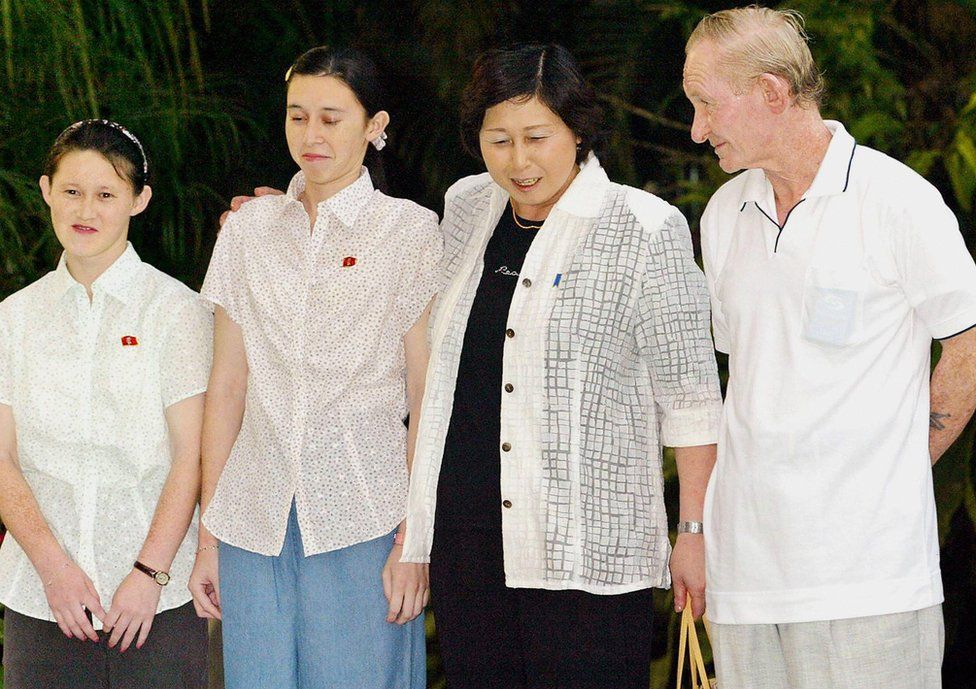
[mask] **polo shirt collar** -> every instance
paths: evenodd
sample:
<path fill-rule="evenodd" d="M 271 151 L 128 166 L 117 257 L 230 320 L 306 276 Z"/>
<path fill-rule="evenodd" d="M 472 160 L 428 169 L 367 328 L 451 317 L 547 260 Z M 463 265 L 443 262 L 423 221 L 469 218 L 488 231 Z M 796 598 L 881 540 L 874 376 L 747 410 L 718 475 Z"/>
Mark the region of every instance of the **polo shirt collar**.
<path fill-rule="evenodd" d="M 92 283 L 92 293 L 104 292 L 126 304 L 131 304 L 136 297 L 137 284 L 135 280 L 141 261 L 131 242 L 127 242 L 126 250 L 111 264 L 107 270 Z M 58 298 L 62 299 L 74 289 L 84 290 L 83 286 L 71 275 L 67 267 L 65 254 L 62 252 L 55 274 L 54 289 Z"/>
<path fill-rule="evenodd" d="M 840 122 L 830 120 L 826 120 L 825 124 L 831 133 L 832 137 L 824 158 L 811 185 L 805 194 L 804 198 L 835 195 L 845 192 L 849 183 L 854 152 L 856 145 L 854 138 L 849 134 Z"/>
<path fill-rule="evenodd" d="M 761 169 L 749 169 L 742 173 L 745 179 L 742 198 L 744 202 L 743 207 L 748 203 L 754 203 L 765 202 L 772 194 L 772 188 L 763 170 Z"/>
<path fill-rule="evenodd" d="M 828 148 L 811 185 L 802 198 L 808 198 L 835 195 L 846 191 L 850 178 L 856 142 L 840 122 L 825 119 L 824 123 L 832 135 Z M 753 202 L 760 203 L 772 198 L 772 188 L 764 172 L 760 169 L 752 169 L 743 173 L 746 177 L 742 198 L 746 203 Z"/>
<path fill-rule="evenodd" d="M 362 210 L 368 203 L 374 192 L 374 188 L 367 168 L 362 165 L 360 176 L 351 184 L 344 188 L 334 195 L 318 204 L 319 213 L 324 209 L 331 211 L 347 228 L 353 228 Z M 286 192 L 289 197 L 295 201 L 300 202 L 300 196 L 306 189 L 306 180 L 303 172 L 299 171 L 292 179 Z"/>

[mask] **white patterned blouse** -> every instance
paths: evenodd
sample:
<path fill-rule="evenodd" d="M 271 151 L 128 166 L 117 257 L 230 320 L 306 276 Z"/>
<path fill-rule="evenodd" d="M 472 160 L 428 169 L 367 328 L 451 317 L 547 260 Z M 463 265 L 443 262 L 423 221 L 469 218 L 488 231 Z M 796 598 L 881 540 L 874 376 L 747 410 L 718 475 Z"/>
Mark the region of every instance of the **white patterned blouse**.
<path fill-rule="evenodd" d="M 500 445 L 504 562 L 508 587 L 576 589 L 607 595 L 669 584 L 668 563 L 670 547 L 663 495 L 662 446 L 694 446 L 717 442 L 721 397 L 709 326 L 708 296 L 702 272 L 695 263 L 688 225 L 677 209 L 647 192 L 613 183 L 592 155 L 544 222 L 526 256 L 508 313 L 503 363 L 504 393 L 502 389 Z M 509 198 L 485 173 L 460 180 L 448 191 L 442 228 L 445 244 L 442 285 L 431 319 L 431 356 L 411 481 L 404 561 L 428 562 L 432 541 L 438 476 L 453 403 L 455 383 L 467 319 L 482 273 L 484 248 Z"/>
<path fill-rule="evenodd" d="M 284 540 L 289 510 L 294 497 L 306 556 L 342 548 L 389 533 L 404 518 L 407 497 L 405 356 L 403 337 L 420 316 L 434 294 L 442 244 L 435 213 L 412 202 L 387 196 L 374 188 L 365 167 L 356 181 L 319 205 L 314 228 L 299 198 L 306 184 L 302 172 L 296 173 L 285 195 L 257 198 L 230 215 L 218 237 L 201 295 L 222 307 L 243 332 L 248 368 L 246 400 L 242 426 L 203 518 L 205 526 L 220 540 L 261 555 L 279 555 Z"/>
<path fill-rule="evenodd" d="M 19 465 L 50 529 L 67 553 L 92 580 L 106 611 L 121 581 L 130 573 L 146 537 L 172 462 L 165 408 L 206 390 L 211 365 L 212 315 L 209 305 L 185 285 L 141 261 L 131 245 L 92 285 L 91 302 L 84 287 L 71 276 L 63 258 L 56 269 L 0 303 L 0 404 L 10 405 L 15 425 Z M 42 581 L 21 546 L 9 535 L 0 548 L 0 602 L 23 615 L 53 622 Z M 186 584 L 194 561 L 198 522 L 195 516 L 170 568 L 172 582 L 161 591 L 158 611 L 173 609 L 191 600 Z"/>

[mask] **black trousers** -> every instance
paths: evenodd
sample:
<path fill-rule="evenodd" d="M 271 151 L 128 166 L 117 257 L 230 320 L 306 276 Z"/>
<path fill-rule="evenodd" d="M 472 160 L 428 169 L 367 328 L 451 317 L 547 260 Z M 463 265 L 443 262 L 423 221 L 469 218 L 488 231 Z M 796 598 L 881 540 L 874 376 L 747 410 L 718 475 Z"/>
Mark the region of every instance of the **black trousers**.
<path fill-rule="evenodd" d="M 3 689 L 207 689 L 207 654 L 208 642 L 206 621 L 196 616 L 192 603 L 157 614 L 146 642 L 140 650 L 133 645 L 124 653 L 107 647 L 108 635 L 99 632 L 100 642 L 84 641 L 66 637 L 55 623 L 22 615 L 8 609 L 4 613 Z"/>
<path fill-rule="evenodd" d="M 511 589 L 504 585 L 501 532 L 493 530 L 436 529 L 430 567 L 432 604 L 448 689 L 647 689 L 650 681 L 652 618 L 651 589 L 616 595 L 597 595 L 575 590 Z"/>

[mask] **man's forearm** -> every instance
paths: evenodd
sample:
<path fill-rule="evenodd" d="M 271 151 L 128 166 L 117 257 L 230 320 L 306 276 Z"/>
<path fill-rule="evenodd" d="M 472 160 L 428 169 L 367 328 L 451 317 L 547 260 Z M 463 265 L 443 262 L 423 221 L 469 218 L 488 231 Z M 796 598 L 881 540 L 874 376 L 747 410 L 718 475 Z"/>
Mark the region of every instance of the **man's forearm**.
<path fill-rule="evenodd" d="M 930 391 L 930 422 L 929 445 L 930 457 L 933 464 L 937 461 L 958 437 L 966 426 L 976 407 L 976 327 L 942 342 L 942 355 L 932 375 Z"/>
<path fill-rule="evenodd" d="M 674 448 L 679 482 L 679 521 L 702 521 L 704 498 L 707 484 L 716 460 L 716 444 Z"/>

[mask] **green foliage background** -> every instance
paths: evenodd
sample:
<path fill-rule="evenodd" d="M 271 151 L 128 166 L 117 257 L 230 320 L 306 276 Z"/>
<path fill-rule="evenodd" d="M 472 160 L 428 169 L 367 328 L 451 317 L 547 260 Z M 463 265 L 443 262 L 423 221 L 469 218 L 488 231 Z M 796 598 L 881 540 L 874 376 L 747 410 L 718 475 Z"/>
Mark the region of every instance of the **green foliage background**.
<path fill-rule="evenodd" d="M 368 0 L 364 2 L 289 0 L 0 0 L 0 298 L 22 287 L 54 267 L 59 252 L 36 184 L 47 148 L 62 127 L 83 117 L 105 116 L 122 121 L 143 139 L 153 166 L 154 201 L 135 222 L 131 238 L 144 259 L 198 287 L 216 234 L 216 219 L 229 197 L 261 184 L 285 185 L 293 169 L 282 135 L 283 74 L 295 57 L 306 48 L 323 43 L 358 46 L 374 55 L 391 88 L 391 144 L 386 153 L 391 191 L 441 211 L 443 190 L 458 176 L 480 171 L 478 163 L 462 155 L 457 137 L 457 102 L 475 55 L 484 48 L 519 40 L 559 41 L 575 52 L 606 106 L 610 150 L 603 160 L 614 180 L 649 189 L 681 206 L 694 226 L 708 196 L 726 179 L 707 150 L 692 144 L 687 133 L 690 110 L 679 90 L 684 40 L 703 13 L 740 3 L 609 0 L 524 2 L 516 0 Z M 959 217 L 965 240 L 972 251 L 976 174 L 976 0 L 798 0 L 785 4 L 805 13 L 813 51 L 829 82 L 825 115 L 842 120 L 859 141 L 906 161 L 938 186 Z M 976 647 L 976 494 L 974 490 L 974 424 L 935 469 L 946 594 L 947 653 L 944 671 L 947 683 L 970 681 L 975 672 L 970 650 Z M 657 640 L 653 687 L 664 687 L 672 671 L 677 621 L 669 614 L 670 595 L 663 591 L 656 600 Z M 667 465 L 669 512 L 676 515 L 676 474 L 671 459 Z M 431 625 L 431 686 L 442 683 Z"/>

